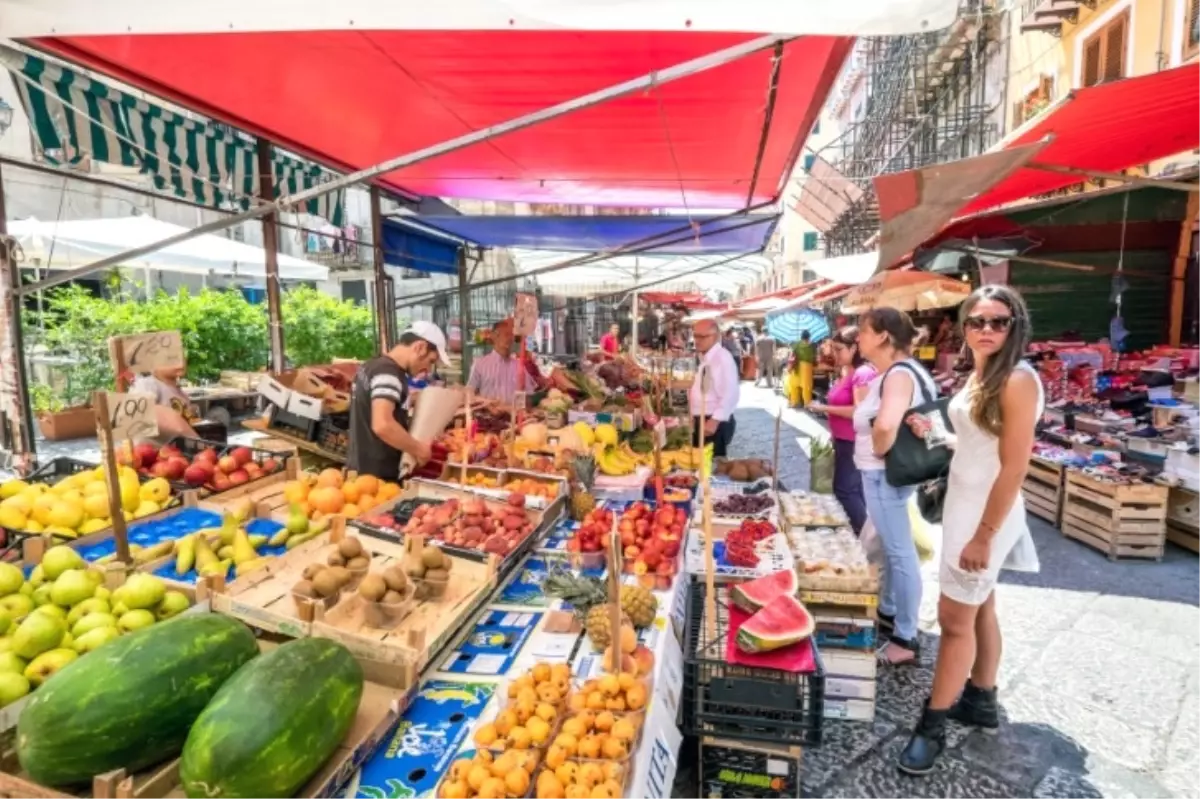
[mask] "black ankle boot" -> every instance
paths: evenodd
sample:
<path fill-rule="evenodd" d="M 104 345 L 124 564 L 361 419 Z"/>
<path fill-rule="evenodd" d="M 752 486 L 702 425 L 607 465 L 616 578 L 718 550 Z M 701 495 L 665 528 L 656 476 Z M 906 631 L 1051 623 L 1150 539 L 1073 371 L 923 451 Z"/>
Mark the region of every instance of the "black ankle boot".
<path fill-rule="evenodd" d="M 892 633 L 895 627 L 895 616 L 886 614 L 879 612 L 877 615 L 877 627 L 879 631 L 879 637 L 881 638 Z"/>
<path fill-rule="evenodd" d="M 999 711 L 996 688 L 981 689 L 968 680 L 961 696 L 948 712 L 948 719 L 965 725 L 977 727 L 988 733 L 995 733 L 999 727 Z"/>
<path fill-rule="evenodd" d="M 946 746 L 945 727 L 948 711 L 931 710 L 927 704 L 923 714 L 907 745 L 901 754 L 897 765 L 901 772 L 915 776 L 922 776 L 930 773 Z"/>

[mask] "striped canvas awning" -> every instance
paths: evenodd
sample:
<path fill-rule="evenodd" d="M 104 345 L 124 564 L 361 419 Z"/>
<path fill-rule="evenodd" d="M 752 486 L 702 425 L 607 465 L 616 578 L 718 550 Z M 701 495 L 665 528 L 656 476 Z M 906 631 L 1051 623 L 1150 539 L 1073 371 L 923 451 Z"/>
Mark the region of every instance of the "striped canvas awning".
<path fill-rule="evenodd" d="M 136 168 L 151 176 L 158 190 L 217 209 L 247 209 L 257 188 L 258 174 L 255 141 L 223 125 L 192 119 L 92 79 L 74 70 L 0 44 L 0 61 L 10 72 L 30 121 L 33 136 L 47 161 L 56 164 L 73 164 L 90 155 L 93 160 Z M 272 157 L 276 198 L 331 180 L 334 174 L 313 163 L 297 159 L 275 150 Z M 342 226 L 345 191 L 341 190 L 313 199 L 304 205 L 305 212 L 325 219 L 336 226 Z"/>

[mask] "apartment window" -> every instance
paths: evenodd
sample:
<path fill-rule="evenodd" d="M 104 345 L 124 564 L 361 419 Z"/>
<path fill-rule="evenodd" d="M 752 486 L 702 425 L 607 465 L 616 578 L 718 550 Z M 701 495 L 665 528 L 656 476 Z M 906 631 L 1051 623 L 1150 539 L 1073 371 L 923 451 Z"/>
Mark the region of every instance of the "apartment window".
<path fill-rule="evenodd" d="M 1054 98 L 1054 78 L 1049 75 L 1042 75 L 1039 79 L 1037 86 L 1014 104 L 1013 118 L 1014 128 L 1035 117 L 1049 106 Z"/>
<path fill-rule="evenodd" d="M 812 251 L 818 249 L 818 232 L 805 232 L 803 235 L 803 251 Z"/>
<path fill-rule="evenodd" d="M 1196 55 L 1200 50 L 1200 0 L 1187 0 L 1184 23 L 1182 56 L 1185 61 Z"/>
<path fill-rule="evenodd" d="M 803 158 L 803 167 L 806 172 L 811 172 L 813 165 L 815 162 L 816 154 L 805 154 Z"/>
<path fill-rule="evenodd" d="M 1127 67 L 1125 60 L 1130 18 L 1130 10 L 1124 10 L 1086 40 L 1083 46 L 1082 86 L 1087 87 L 1125 77 Z"/>

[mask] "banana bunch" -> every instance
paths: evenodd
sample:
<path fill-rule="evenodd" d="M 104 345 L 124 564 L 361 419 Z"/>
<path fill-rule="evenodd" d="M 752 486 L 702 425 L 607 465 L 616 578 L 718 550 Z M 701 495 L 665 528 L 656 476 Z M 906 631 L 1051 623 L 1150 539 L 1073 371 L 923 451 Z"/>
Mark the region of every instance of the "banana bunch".
<path fill-rule="evenodd" d="M 619 447 L 610 446 L 606 447 L 598 446 L 595 455 L 597 464 L 603 474 L 610 476 L 624 476 L 632 473 L 639 464 Z"/>
<path fill-rule="evenodd" d="M 695 449 L 689 448 L 674 450 L 663 450 L 661 454 L 664 471 L 668 471 L 672 468 L 691 471 L 696 470 L 698 466 L 695 455 Z"/>

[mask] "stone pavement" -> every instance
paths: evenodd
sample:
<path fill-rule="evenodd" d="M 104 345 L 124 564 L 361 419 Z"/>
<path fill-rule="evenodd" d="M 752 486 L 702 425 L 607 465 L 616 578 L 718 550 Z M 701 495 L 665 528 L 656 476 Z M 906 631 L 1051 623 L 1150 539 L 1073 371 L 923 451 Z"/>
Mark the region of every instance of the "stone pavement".
<path fill-rule="evenodd" d="M 901 775 L 893 765 L 929 691 L 936 654 L 936 568 L 926 567 L 923 648 L 920 666 L 880 670 L 875 723 L 827 721 L 822 745 L 806 750 L 802 770 L 802 796 L 843 797 L 1151 797 L 1200 795 L 1200 575 L 1196 555 L 1170 545 L 1163 562 L 1111 562 L 1037 519 L 1029 517 L 1043 568 L 1039 574 L 1004 573 L 997 595 L 1005 648 L 999 684 L 1004 723 L 999 736 L 990 736 L 951 726 L 950 749 L 933 775 L 919 780 Z M 771 457 L 778 398 L 744 383 L 733 455 Z M 780 477 L 790 487 L 808 487 L 806 441 L 825 434 L 822 425 L 801 412 L 785 412 L 781 438 Z M 695 741 L 684 741 L 675 796 L 697 796 Z"/>

